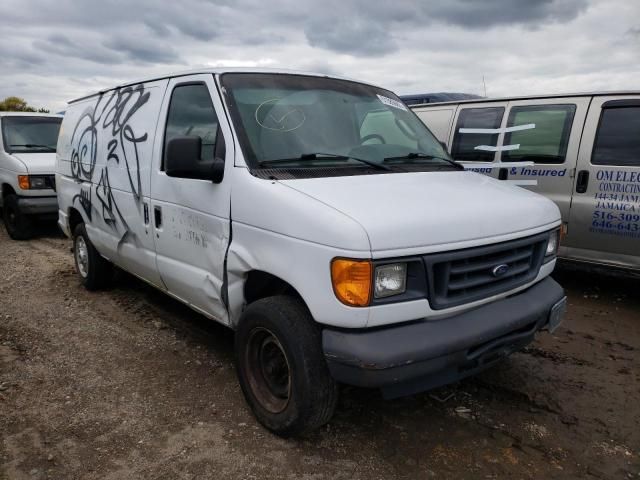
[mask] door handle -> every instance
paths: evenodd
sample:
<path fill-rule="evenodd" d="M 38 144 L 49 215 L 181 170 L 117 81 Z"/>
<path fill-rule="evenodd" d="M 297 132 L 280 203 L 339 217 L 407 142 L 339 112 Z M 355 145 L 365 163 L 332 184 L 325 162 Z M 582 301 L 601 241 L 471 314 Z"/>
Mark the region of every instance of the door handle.
<path fill-rule="evenodd" d="M 498 179 L 501 180 L 507 180 L 508 178 L 508 168 L 504 168 L 504 167 L 499 169 L 499 174 Z"/>
<path fill-rule="evenodd" d="M 143 205 L 144 224 L 147 226 L 149 225 L 149 207 L 147 203 L 145 201 Z"/>
<path fill-rule="evenodd" d="M 160 206 L 154 206 L 154 216 L 155 228 L 159 230 L 162 226 L 162 211 Z"/>
<path fill-rule="evenodd" d="M 584 193 L 588 190 L 589 176 L 589 170 L 582 170 L 578 172 L 576 184 L 576 193 Z"/>

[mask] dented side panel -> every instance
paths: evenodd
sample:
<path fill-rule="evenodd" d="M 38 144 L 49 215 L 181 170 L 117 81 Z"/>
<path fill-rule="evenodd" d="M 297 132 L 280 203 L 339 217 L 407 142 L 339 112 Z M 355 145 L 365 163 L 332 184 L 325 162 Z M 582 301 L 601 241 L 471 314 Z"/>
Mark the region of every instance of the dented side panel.
<path fill-rule="evenodd" d="M 294 287 L 301 296 L 310 311 L 313 318 L 319 323 L 347 328 L 361 328 L 367 325 L 370 309 L 364 308 L 349 307 L 339 302 L 333 292 L 330 274 L 330 264 L 332 259 L 336 257 L 366 258 L 368 252 L 343 250 L 317 244 L 291 237 L 285 237 L 271 231 L 240 223 L 233 223 L 233 241 L 229 250 L 227 263 L 228 273 L 228 291 L 231 320 L 233 327 L 237 324 L 245 304 L 244 295 L 244 285 L 248 273 L 253 270 L 267 272 L 285 281 Z"/>
<path fill-rule="evenodd" d="M 236 167 L 233 173 L 232 208 L 232 238 L 227 261 L 229 306 L 232 324 L 236 324 L 244 306 L 244 284 L 248 273 L 254 270 L 270 273 L 293 286 L 305 302 L 315 320 L 324 324 L 346 327 L 364 327 L 368 321 L 369 309 L 349 307 L 339 302 L 333 292 L 330 271 L 331 260 L 336 257 L 370 258 L 371 254 L 367 234 L 358 222 L 335 209 L 278 181 L 256 178 L 244 168 Z"/>

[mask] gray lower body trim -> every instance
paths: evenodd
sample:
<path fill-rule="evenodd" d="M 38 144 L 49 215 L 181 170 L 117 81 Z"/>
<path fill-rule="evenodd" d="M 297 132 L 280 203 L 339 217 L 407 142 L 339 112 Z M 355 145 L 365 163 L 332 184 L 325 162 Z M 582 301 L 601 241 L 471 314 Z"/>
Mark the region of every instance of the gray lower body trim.
<path fill-rule="evenodd" d="M 559 308 L 566 301 L 562 287 L 549 277 L 535 285 L 510 297 L 467 311 L 455 316 L 437 320 L 420 320 L 392 327 L 355 331 L 326 328 L 323 332 L 323 349 L 331 374 L 340 382 L 359 386 L 382 388 L 386 396 L 393 397 L 413 393 L 456 381 L 486 368 L 512 352 L 522 348 L 533 340 L 537 331 L 547 328 L 552 312 L 557 312 Z M 555 317 L 553 328 L 561 321 Z"/>
<path fill-rule="evenodd" d="M 56 214 L 58 210 L 58 202 L 56 196 L 49 196 L 45 197 L 18 197 L 18 206 L 22 214 L 35 215 Z"/>

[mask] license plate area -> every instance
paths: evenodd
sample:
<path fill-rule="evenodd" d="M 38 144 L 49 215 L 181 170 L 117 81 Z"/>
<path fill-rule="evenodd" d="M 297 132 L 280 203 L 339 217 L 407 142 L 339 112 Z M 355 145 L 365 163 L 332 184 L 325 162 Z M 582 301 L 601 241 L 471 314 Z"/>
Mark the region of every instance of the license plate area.
<path fill-rule="evenodd" d="M 546 327 L 549 332 L 553 333 L 561 324 L 567 309 L 567 298 L 565 297 L 562 299 L 553 306 L 550 312 L 548 322 Z"/>

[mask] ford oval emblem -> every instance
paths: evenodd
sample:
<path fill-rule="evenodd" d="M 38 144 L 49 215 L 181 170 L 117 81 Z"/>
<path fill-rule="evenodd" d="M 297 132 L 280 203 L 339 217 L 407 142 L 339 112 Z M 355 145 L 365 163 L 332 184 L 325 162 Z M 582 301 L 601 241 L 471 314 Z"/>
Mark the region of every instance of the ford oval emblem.
<path fill-rule="evenodd" d="M 496 266 L 492 268 L 492 273 L 494 277 L 500 277 L 504 275 L 508 272 L 510 268 L 508 264 L 501 264 Z"/>

